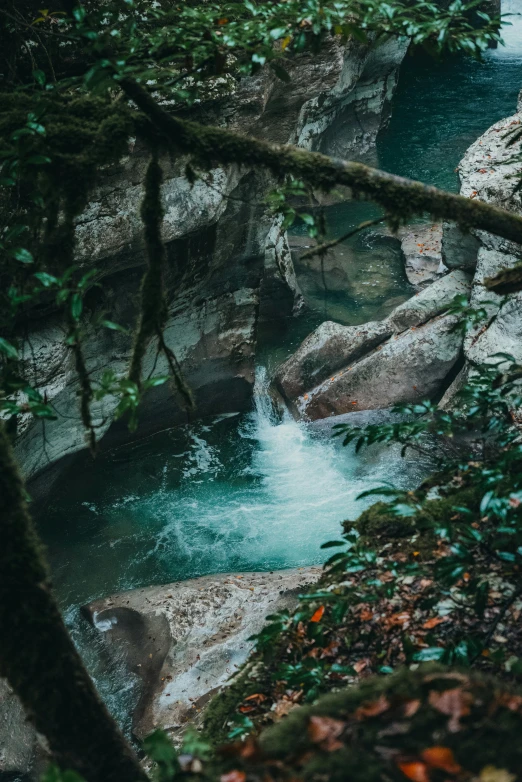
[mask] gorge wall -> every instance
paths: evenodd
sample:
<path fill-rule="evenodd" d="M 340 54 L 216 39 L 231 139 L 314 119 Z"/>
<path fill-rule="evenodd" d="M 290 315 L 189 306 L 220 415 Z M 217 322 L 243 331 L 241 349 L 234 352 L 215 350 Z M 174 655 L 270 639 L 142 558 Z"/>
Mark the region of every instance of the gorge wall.
<path fill-rule="evenodd" d="M 168 250 L 168 294 L 169 316 L 165 337 L 181 364 L 183 373 L 195 396 L 198 416 L 244 410 L 251 400 L 258 324 L 285 315 L 302 304 L 285 236 L 262 202 L 272 183 L 262 174 L 236 168 L 215 169 L 191 187 L 184 176 L 185 160 L 163 160 L 165 179 L 163 190 L 166 214 L 162 230 Z M 279 142 L 289 142 L 345 157 L 361 157 L 372 149 L 377 132 L 388 117 L 399 66 L 408 46 L 406 41 L 389 40 L 372 48 L 353 41 L 343 45 L 334 39 L 320 56 L 301 56 L 290 66 L 291 84 L 280 82 L 268 69 L 239 83 L 231 94 L 198 107 L 193 113 L 196 118 Z M 77 258 L 82 270 L 97 269 L 95 283 L 85 299 L 84 348 L 90 378 L 96 382 L 108 367 L 123 375 L 126 369 L 132 342 L 131 336 L 97 326 L 101 315 L 130 329 L 136 322 L 140 281 L 143 273 L 144 254 L 139 213 L 147 154 L 138 144 L 130 143 L 128 156 L 104 175 L 77 224 Z M 78 383 L 60 314 L 50 305 L 31 311 L 19 334 L 24 372 L 53 405 L 57 418 L 53 421 L 19 421 L 17 455 L 29 480 L 86 446 L 78 409 Z M 141 410 L 138 435 L 130 435 L 122 422 L 112 423 L 116 400 L 107 398 L 92 407 L 97 432 L 107 446 L 186 421 L 188 417 L 169 383 L 149 391 Z M 145 374 L 166 374 L 166 367 L 151 344 L 144 365 Z M 49 486 L 48 472 L 41 485 Z"/>

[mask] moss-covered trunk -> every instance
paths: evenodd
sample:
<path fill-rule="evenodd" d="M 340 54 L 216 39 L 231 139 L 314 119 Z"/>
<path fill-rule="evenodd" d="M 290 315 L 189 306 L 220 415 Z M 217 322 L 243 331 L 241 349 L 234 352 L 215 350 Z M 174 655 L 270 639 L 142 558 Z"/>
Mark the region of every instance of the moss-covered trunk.
<path fill-rule="evenodd" d="M 23 484 L 4 425 L 0 422 L 0 675 L 5 677 L 20 698 L 29 717 L 38 731 L 46 737 L 57 763 L 63 768 L 75 769 L 90 782 L 145 782 L 147 778 L 136 757 L 102 702 L 67 632 L 52 592 L 49 575 L 38 539 L 25 501 Z"/>

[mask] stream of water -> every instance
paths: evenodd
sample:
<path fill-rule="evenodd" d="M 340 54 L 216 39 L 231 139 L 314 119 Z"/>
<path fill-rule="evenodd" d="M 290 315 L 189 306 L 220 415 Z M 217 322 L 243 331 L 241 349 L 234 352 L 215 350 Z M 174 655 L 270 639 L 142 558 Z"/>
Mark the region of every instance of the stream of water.
<path fill-rule="evenodd" d="M 247 415 L 222 417 L 166 432 L 104 455 L 92 463 L 86 456 L 58 485 L 38 521 L 50 558 L 55 585 L 66 620 L 112 709 L 123 719 L 131 696 L 121 677 L 97 676 L 94 635 L 79 619 L 78 608 L 82 603 L 120 590 L 184 579 L 215 572 L 276 569 L 323 562 L 322 542 L 338 537 L 341 520 L 356 517 L 364 506 L 357 494 L 386 481 L 405 488 L 419 483 L 427 467 L 416 460 L 401 459 L 397 449 L 375 449 L 358 456 L 331 437 L 330 425 L 307 425 L 275 417 L 265 391 L 266 369 L 258 368 L 253 411 Z M 459 59 L 437 65 L 421 56 L 408 57 L 403 67 L 391 122 L 378 141 L 380 167 L 454 190 L 458 187 L 454 170 L 467 147 L 495 121 L 514 112 L 522 78 L 522 15 L 505 32 L 507 47 L 488 53 L 483 64 Z M 343 247 L 348 282 L 329 292 L 327 316 L 349 324 L 382 317 L 411 293 L 397 252 L 389 242 L 361 236 Z M 324 318 L 324 299 L 314 292 L 310 269 L 298 269 L 310 309 L 304 319 L 293 323 L 286 335 L 272 335 L 261 356 L 268 367 L 284 358 L 307 333 Z M 344 232 L 373 211 L 367 204 L 340 204 L 327 209 L 331 231 Z M 504 12 L 515 12 L 520 0 L 504 2 Z M 376 413 L 366 415 L 365 420 L 374 420 Z"/>

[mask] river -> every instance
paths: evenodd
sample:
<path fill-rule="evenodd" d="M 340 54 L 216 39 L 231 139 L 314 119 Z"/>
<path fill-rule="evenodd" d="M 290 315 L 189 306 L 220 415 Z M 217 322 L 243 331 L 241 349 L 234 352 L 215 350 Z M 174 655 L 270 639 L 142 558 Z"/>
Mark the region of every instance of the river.
<path fill-rule="evenodd" d="M 329 426 L 309 426 L 275 416 L 266 394 L 266 370 L 285 357 L 324 316 L 346 323 L 358 323 L 383 316 L 412 293 L 397 252 L 389 242 L 369 234 L 344 245 L 340 252 L 346 252 L 348 281 L 329 291 L 326 300 L 309 269 L 298 269 L 309 308 L 305 317 L 292 323 L 285 335 L 267 337 L 261 352 L 252 412 L 243 415 L 221 417 L 172 430 L 103 455 L 93 462 L 85 458 L 58 485 L 37 522 L 50 558 L 55 586 L 68 625 L 113 711 L 124 721 L 133 692 L 116 672 L 102 675 L 93 634 L 78 617 L 80 604 L 116 591 L 219 572 L 274 569 L 320 563 L 325 557 L 320 544 L 339 535 L 340 521 L 357 516 L 368 501 L 357 500 L 358 493 L 387 481 L 407 488 L 418 483 L 427 469 L 415 459 L 401 459 L 397 449 L 378 449 L 359 456 L 332 438 Z M 452 190 L 459 188 L 455 168 L 468 146 L 495 121 L 513 113 L 522 80 L 522 16 L 516 16 L 505 30 L 506 47 L 488 52 L 483 63 L 458 58 L 439 64 L 420 55 L 408 56 L 402 68 L 391 121 L 379 138 L 377 153 L 380 167 Z M 343 232 L 375 211 L 368 204 L 339 204 L 326 209 L 331 233 Z M 518 0 L 504 2 L 504 12 L 515 11 Z"/>

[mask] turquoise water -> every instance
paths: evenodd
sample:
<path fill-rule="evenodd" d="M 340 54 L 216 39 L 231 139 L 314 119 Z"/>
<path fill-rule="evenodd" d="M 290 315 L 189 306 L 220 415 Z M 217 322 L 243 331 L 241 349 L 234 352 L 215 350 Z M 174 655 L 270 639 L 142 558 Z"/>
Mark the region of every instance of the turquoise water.
<path fill-rule="evenodd" d="M 507 23 L 502 34 L 506 45 L 485 53 L 483 62 L 455 57 L 438 62 L 423 54 L 407 55 L 401 70 L 390 123 L 378 137 L 376 165 L 384 170 L 456 192 L 459 187 L 457 167 L 468 147 L 496 121 L 514 113 L 522 81 L 522 0 L 503 0 L 503 10 Z M 382 241 L 377 227 L 343 243 L 326 257 L 324 279 L 317 259 L 306 264 L 297 261 L 296 268 L 306 302 L 313 312 L 350 325 L 384 317 L 399 303 L 412 295 L 413 291 L 406 279 L 400 254 L 390 241 Z M 379 216 L 379 210 L 370 203 L 338 203 L 325 209 L 329 235 L 339 236 L 362 222 Z M 304 229 L 297 228 L 296 233 L 303 235 Z"/>
<path fill-rule="evenodd" d="M 361 491 L 386 481 L 407 487 L 417 484 L 427 468 L 415 459 L 401 460 L 397 450 L 375 450 L 359 457 L 332 439 L 328 427 L 308 426 L 274 416 L 265 393 L 264 367 L 259 367 L 253 411 L 247 415 L 218 418 L 189 427 L 172 430 L 91 461 L 87 456 L 54 488 L 52 500 L 39 514 L 39 527 L 48 549 L 56 589 L 68 624 L 112 709 L 123 719 L 132 700 L 131 686 L 118 675 L 98 668 L 93 634 L 79 619 L 78 605 L 111 592 L 217 572 L 290 567 L 322 562 L 321 543 L 338 535 L 341 520 L 358 515 L 364 504 L 356 499 Z M 515 26 L 506 32 L 507 48 L 487 53 L 484 64 L 457 60 L 438 65 L 418 55 L 405 61 L 390 125 L 378 142 L 379 165 L 388 170 L 455 190 L 458 184 L 454 170 L 469 144 L 493 122 L 514 112 L 522 75 L 522 17 L 517 17 Z M 351 324 L 382 317 L 411 293 L 394 240 L 380 239 L 374 232 L 341 246 L 328 271 L 331 285 L 325 296 L 315 267 L 299 268 L 300 280 L 310 308 L 303 320 L 293 321 L 286 335 L 272 335 L 260 355 L 267 366 L 281 360 L 324 316 Z M 338 204 L 327 209 L 331 232 L 345 232 L 373 212 L 367 204 Z M 503 10 L 515 9 L 518 1 Z"/>

